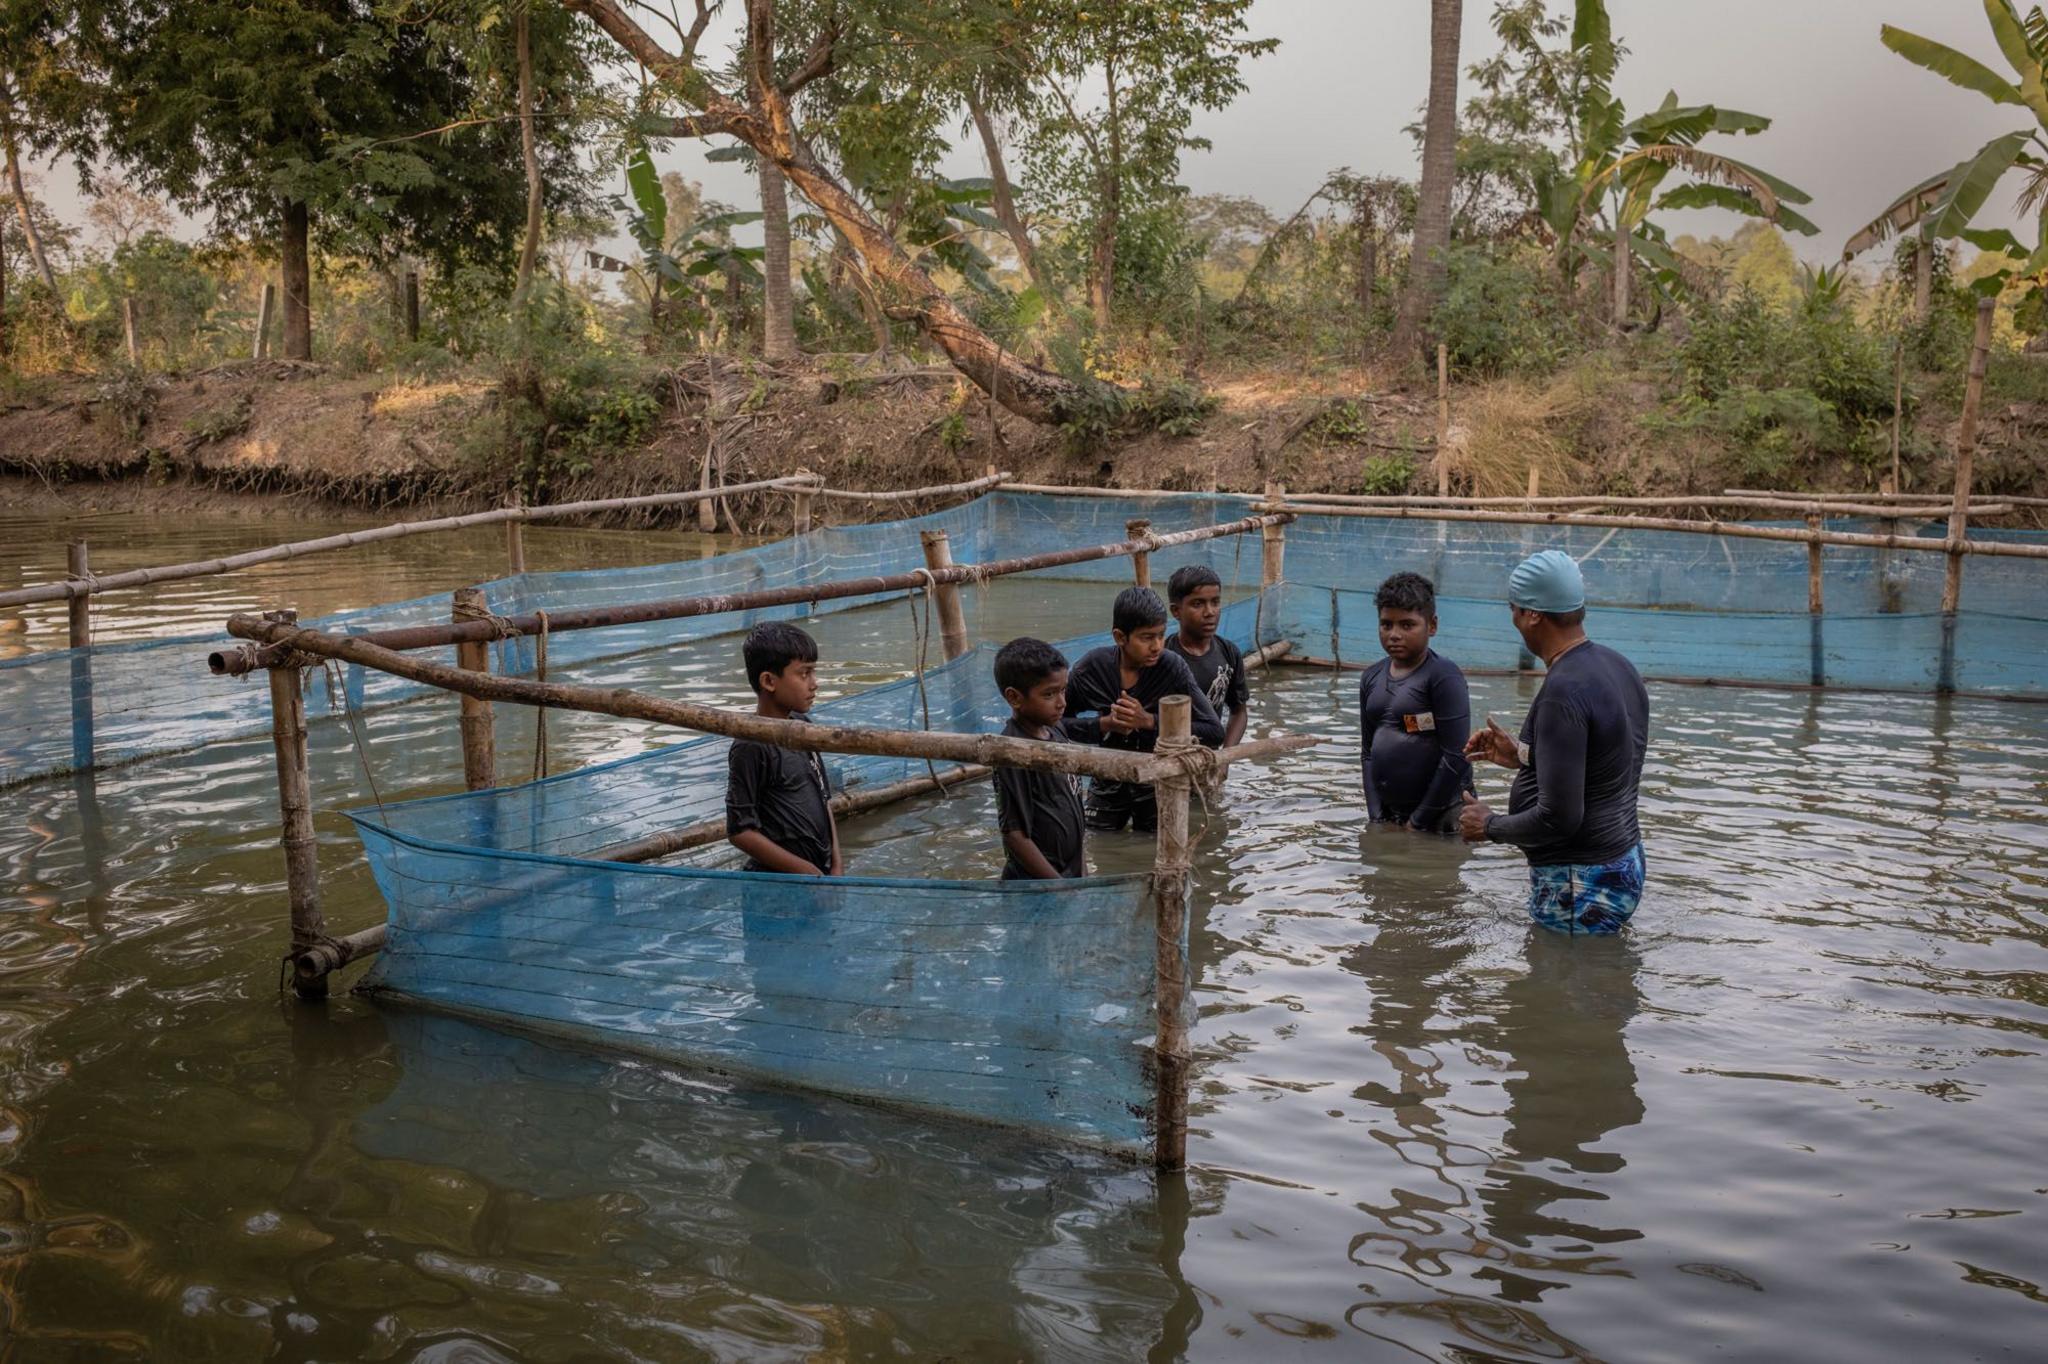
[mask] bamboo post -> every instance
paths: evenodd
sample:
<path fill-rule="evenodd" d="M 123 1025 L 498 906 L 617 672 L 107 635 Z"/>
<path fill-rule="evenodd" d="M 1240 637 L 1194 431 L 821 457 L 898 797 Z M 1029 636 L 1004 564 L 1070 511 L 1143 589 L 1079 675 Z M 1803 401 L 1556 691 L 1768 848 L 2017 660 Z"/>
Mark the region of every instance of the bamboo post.
<path fill-rule="evenodd" d="M 281 842 L 285 856 L 288 891 L 291 954 L 295 957 L 328 937 L 320 905 L 316 840 L 312 820 L 305 712 L 299 669 L 290 661 L 269 671 L 274 742 L 280 794 Z M 325 977 L 295 975 L 294 988 L 303 999 L 325 998 L 328 989 Z M 265 613 L 264 620 L 286 625 L 296 624 L 297 611 L 285 610 Z"/>
<path fill-rule="evenodd" d="M 526 560 L 523 534 L 524 522 L 518 519 L 509 519 L 504 524 L 504 533 L 508 572 L 515 575 L 526 572 Z M 523 507 L 523 491 L 514 490 L 511 504 L 514 509 Z"/>
<path fill-rule="evenodd" d="M 420 278 L 417 270 L 407 270 L 404 279 L 404 303 L 406 332 L 408 341 L 417 342 L 419 338 L 420 324 Z"/>
<path fill-rule="evenodd" d="M 266 282 L 262 285 L 253 349 L 254 358 L 260 360 L 268 358 L 270 349 L 269 335 L 276 312 L 277 287 L 274 283 Z"/>
<path fill-rule="evenodd" d="M 1823 545 L 1820 538 L 1823 528 L 1823 518 L 1817 512 L 1806 516 L 1807 526 L 1813 537 L 1808 544 L 1810 643 L 1810 685 L 1820 687 L 1825 686 L 1825 657 L 1823 635 Z"/>
<path fill-rule="evenodd" d="M 67 548 L 67 576 L 83 588 L 68 597 L 69 645 L 74 649 L 87 647 L 90 643 L 91 596 L 87 541 L 81 539 L 70 542 Z"/>
<path fill-rule="evenodd" d="M 466 788 L 473 791 L 491 788 L 495 783 L 494 717 L 491 702 L 463 694 L 460 698 L 460 727 Z M 451 617 L 456 623 L 489 617 L 490 613 L 483 589 L 476 587 L 465 587 L 454 591 Z M 489 673 L 489 641 L 477 640 L 457 643 L 457 666 L 474 672 Z"/>
<path fill-rule="evenodd" d="M 1152 886 L 1156 909 L 1155 968 L 1155 1060 L 1157 1087 L 1155 1110 L 1155 1165 L 1162 1170 L 1177 1170 L 1185 1165 L 1190 1052 L 1186 1013 L 1189 966 L 1187 954 L 1190 778 L 1184 773 L 1171 773 L 1156 783 L 1158 822 Z M 1169 758 L 1193 748 L 1188 697 L 1171 695 L 1160 700 L 1156 754 Z"/>
<path fill-rule="evenodd" d="M 944 655 L 949 660 L 964 655 L 970 647 L 958 586 L 950 581 L 926 586 L 932 592 L 937 607 Z M 951 554 L 947 532 L 943 530 L 921 531 L 921 540 L 927 567 L 936 570 L 955 567 Z"/>
<path fill-rule="evenodd" d="M 127 355 L 131 365 L 139 367 L 141 363 L 137 312 L 134 297 L 124 297 L 122 303 L 123 320 Z"/>
<path fill-rule="evenodd" d="M 78 772 L 90 772 L 95 762 L 94 711 L 92 664 L 90 652 L 90 579 L 86 540 L 72 541 L 67 548 L 67 573 L 82 589 L 68 599 L 72 725 L 72 768 Z"/>
<path fill-rule="evenodd" d="M 1528 469 L 1527 488 L 1527 499 L 1533 502 L 1540 496 L 1541 470 L 1539 466 L 1532 461 Z"/>
<path fill-rule="evenodd" d="M 1949 520 L 1947 569 L 1941 610 L 1951 616 L 1959 607 L 1963 557 L 1961 547 L 1967 535 L 1974 458 L 1979 412 L 1995 313 L 1995 298 L 1979 299 L 1973 343 L 1955 453 L 1954 501 Z"/>
<path fill-rule="evenodd" d="M 1439 496 L 1449 496 L 1449 439 L 1448 362 L 1447 344 L 1440 342 L 1437 348 L 1437 385 L 1438 395 L 1436 433 L 1437 490 Z"/>
<path fill-rule="evenodd" d="M 805 487 L 797 490 L 793 495 L 792 520 L 792 533 L 798 537 L 811 533 L 813 522 L 813 507 L 814 493 L 811 488 Z"/>
<path fill-rule="evenodd" d="M 1150 588 L 1151 580 L 1148 552 L 1140 551 L 1132 555 L 1135 586 Z M 1126 539 L 1136 541 L 1148 539 L 1151 523 L 1150 519 L 1137 518 L 1126 521 Z"/>
<path fill-rule="evenodd" d="M 1281 583 L 1284 577 L 1285 524 L 1269 522 L 1262 527 L 1262 591 L 1273 588 Z M 1276 503 L 1286 498 L 1285 484 L 1268 482 L 1264 493 L 1268 502 Z"/>
<path fill-rule="evenodd" d="M 1894 415 L 1892 426 L 1892 494 L 1903 492 L 1901 461 L 1903 397 L 1905 353 L 1903 336 L 1896 347 L 1896 365 Z"/>
<path fill-rule="evenodd" d="M 1879 586 L 1880 597 L 1879 610 L 1883 613 L 1899 613 L 1902 609 L 1902 583 L 1894 553 L 1889 547 L 1878 550 Z M 1880 519 L 1880 532 L 1887 536 L 1898 536 L 1901 521 L 1894 516 Z"/>

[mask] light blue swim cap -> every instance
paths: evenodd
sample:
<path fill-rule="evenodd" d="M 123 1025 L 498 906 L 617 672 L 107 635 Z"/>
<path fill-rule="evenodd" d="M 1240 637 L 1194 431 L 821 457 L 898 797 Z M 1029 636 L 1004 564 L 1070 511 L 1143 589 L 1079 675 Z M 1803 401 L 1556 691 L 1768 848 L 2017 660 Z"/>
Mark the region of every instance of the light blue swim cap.
<path fill-rule="evenodd" d="M 1523 561 L 1512 571 L 1509 580 L 1509 601 L 1514 607 L 1550 613 L 1569 613 L 1585 606 L 1585 585 L 1579 565 L 1570 555 L 1555 549 L 1538 552 Z"/>

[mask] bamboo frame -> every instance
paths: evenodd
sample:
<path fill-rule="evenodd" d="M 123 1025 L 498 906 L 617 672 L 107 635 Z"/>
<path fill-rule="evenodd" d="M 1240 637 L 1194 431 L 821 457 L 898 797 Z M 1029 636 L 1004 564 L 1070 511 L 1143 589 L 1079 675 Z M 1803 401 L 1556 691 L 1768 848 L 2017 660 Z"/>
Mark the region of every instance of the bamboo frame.
<path fill-rule="evenodd" d="M 1916 537 L 1757 526 L 1749 523 L 1532 511 L 1525 512 L 1439 508 L 1322 506 L 1292 501 L 1259 504 L 1262 510 L 1291 512 L 1300 515 L 1573 526 L 1672 531 L 1794 543 L 1811 543 L 1924 552 L 2048 559 L 2048 546 L 1987 541 L 1942 542 Z"/>
<path fill-rule="evenodd" d="M 1903 493 L 1877 494 L 1844 492 L 1840 493 L 1812 493 L 1802 495 L 1823 502 L 1869 501 L 1874 497 L 1883 502 L 1900 504 L 1919 503 L 1935 503 L 1946 509 L 1953 501 L 1952 493 Z M 2001 495 L 1985 495 L 1988 499 L 2023 507 L 2048 507 L 2048 497 Z M 1749 496 L 1782 496 L 1765 490 L 1743 489 L 1724 489 L 1727 494 Z"/>
<path fill-rule="evenodd" d="M 468 790 L 488 789 L 495 785 L 494 715 L 490 701 L 465 695 L 460 698 L 460 727 L 465 783 Z M 488 616 L 488 606 L 483 589 L 476 587 L 457 589 L 453 596 L 451 618 L 456 623 Z M 478 673 L 489 673 L 489 644 L 485 641 L 464 641 L 457 646 L 457 666 Z"/>
<path fill-rule="evenodd" d="M 549 613 L 547 629 L 554 633 L 865 596 L 980 581 L 1001 576 L 1116 557 L 1249 532 L 1294 519 L 1291 511 L 1256 515 L 1232 522 L 1148 537 L 1144 542 L 1121 542 L 968 565 L 761 590 Z M 539 633 L 539 616 L 530 614 L 455 625 L 407 627 L 367 633 L 353 637 L 400 652 L 481 639 L 495 639 Z M 219 650 L 208 657 L 212 672 L 222 675 L 240 675 L 271 664 L 263 650 Z"/>
<path fill-rule="evenodd" d="M 300 672 L 294 666 L 271 669 L 269 679 L 272 708 L 272 734 L 280 792 L 281 842 L 286 862 L 291 950 L 293 959 L 327 938 L 321 909 L 317 865 L 317 841 L 312 821 L 306 721 Z M 323 998 L 328 991 L 324 975 L 309 979 L 301 974 L 295 980 L 295 989 L 302 998 Z M 262 620 L 281 629 L 295 629 L 296 611 L 269 612 Z"/>
<path fill-rule="evenodd" d="M 1267 524 L 1262 531 L 1261 591 L 1278 586 L 1284 579 L 1285 523 Z M 1266 494 L 1269 501 L 1278 501 L 1286 498 L 1285 484 L 1267 483 Z"/>
<path fill-rule="evenodd" d="M 1151 588 L 1150 551 L 1137 551 L 1132 554 L 1134 586 Z M 1151 521 L 1145 518 L 1134 518 L 1126 522 L 1126 539 L 1135 542 L 1149 542 Z"/>
<path fill-rule="evenodd" d="M 1450 497 L 1298 493 L 1290 499 L 1295 502 L 1350 506 L 1404 506 L 1461 509 L 1551 507 L 1560 509 L 1614 507 L 1674 508 L 1695 507 L 1736 507 L 1788 512 L 1797 514 L 1878 519 L 1938 519 L 1935 512 L 1869 502 L 1855 503 L 1748 493 L 1686 496 L 1604 496 Z M 2019 505 L 2015 499 L 2000 498 L 1994 501 L 1971 504 L 1970 514 L 1974 516 L 2011 514 Z"/>
<path fill-rule="evenodd" d="M 1185 1016 L 1189 965 L 1184 941 L 1187 931 L 1189 867 L 1189 802 L 1192 785 L 1188 763 L 1198 751 L 1191 734 L 1191 701 L 1185 696 L 1170 696 L 1160 699 L 1156 752 L 1171 770 L 1156 783 L 1158 818 L 1152 888 L 1156 908 L 1154 1005 L 1155 1023 L 1154 1061 L 1156 1080 L 1154 1164 L 1161 1170 L 1178 1170 L 1185 1166 L 1190 1048 Z"/>
<path fill-rule="evenodd" d="M 90 617 L 91 613 L 90 591 L 69 597 L 68 603 L 68 630 L 69 648 L 83 648 L 89 646 L 91 633 Z M 88 542 L 82 538 L 69 543 L 67 547 L 67 575 L 71 581 L 89 584 L 92 580 L 89 565 Z"/>
<path fill-rule="evenodd" d="M 941 583 L 939 576 L 942 571 L 956 567 L 952 559 L 948 533 L 943 530 L 928 530 L 920 533 L 921 546 L 931 581 L 931 590 L 937 608 L 944 655 L 949 660 L 963 656 L 972 647 L 968 633 L 958 584 L 949 578 Z"/>

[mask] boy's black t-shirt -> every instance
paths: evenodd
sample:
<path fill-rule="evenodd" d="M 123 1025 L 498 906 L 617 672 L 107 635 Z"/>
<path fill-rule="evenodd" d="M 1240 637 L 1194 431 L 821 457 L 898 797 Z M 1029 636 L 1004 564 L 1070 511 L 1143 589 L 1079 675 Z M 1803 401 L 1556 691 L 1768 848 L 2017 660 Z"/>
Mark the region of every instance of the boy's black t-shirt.
<path fill-rule="evenodd" d="M 1087 876 L 1084 852 L 1084 807 L 1079 776 L 998 766 L 994 778 L 1000 831 L 1024 833 L 1063 879 Z M 1032 879 L 1029 873 L 1012 857 L 1006 855 L 1002 880 Z M 1013 717 L 1000 731 L 1004 736 L 1037 740 L 1038 736 L 1026 733 Z M 1055 726 L 1043 742 L 1070 742 L 1069 738 Z"/>
<path fill-rule="evenodd" d="M 1157 729 L 1117 733 L 1103 731 L 1099 718 L 1109 712 L 1123 692 L 1121 652 L 1115 644 L 1092 649 L 1070 668 L 1066 697 L 1068 717 L 1064 723 L 1067 735 L 1077 741 L 1106 747 L 1149 752 L 1155 748 Z M 1170 695 L 1190 696 L 1191 730 L 1196 741 L 1212 748 L 1221 745 L 1225 729 L 1185 660 L 1169 649 L 1149 668 L 1142 670 L 1129 690 L 1134 699 L 1157 718 L 1159 700 Z"/>
<path fill-rule="evenodd" d="M 729 779 L 726 806 L 726 837 L 749 831 L 758 831 L 785 851 L 808 861 L 829 875 L 832 863 L 832 827 L 828 807 L 828 785 L 820 756 L 749 739 L 734 739 L 729 752 Z M 749 858 L 748 870 L 769 870 Z M 795 713 L 790 718 L 808 723 L 808 714 Z"/>
<path fill-rule="evenodd" d="M 1371 818 L 1435 829 L 1459 806 L 1458 791 L 1472 788 L 1470 765 L 1462 753 L 1471 729 L 1467 680 L 1455 664 L 1431 650 L 1414 670 L 1397 680 L 1392 674 L 1392 659 L 1382 658 L 1362 675 L 1359 691 L 1363 789 Z"/>
<path fill-rule="evenodd" d="M 1234 643 L 1219 634 L 1211 637 L 1207 651 L 1200 655 L 1190 654 L 1184 650 L 1181 634 L 1175 633 L 1166 640 L 1167 650 L 1185 661 L 1199 688 L 1219 718 L 1249 707 L 1249 690 L 1242 652 Z"/>

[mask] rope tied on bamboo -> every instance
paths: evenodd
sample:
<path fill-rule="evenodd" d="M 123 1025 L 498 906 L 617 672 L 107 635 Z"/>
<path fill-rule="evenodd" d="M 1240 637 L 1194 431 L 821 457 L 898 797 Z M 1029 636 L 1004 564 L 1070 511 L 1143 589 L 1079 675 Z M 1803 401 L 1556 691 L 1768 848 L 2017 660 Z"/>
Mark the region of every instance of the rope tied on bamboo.
<path fill-rule="evenodd" d="M 493 632 L 492 638 L 501 641 L 518 637 L 521 633 L 508 617 L 477 606 L 465 599 L 456 601 L 450 613 L 457 622 L 481 621 L 488 622 Z M 545 612 L 537 613 L 545 620 Z"/>
<path fill-rule="evenodd" d="M 924 579 L 925 587 L 908 591 L 905 600 L 909 604 L 916 651 L 914 665 L 923 729 L 928 732 L 931 728 L 925 674 L 932 625 L 933 597 L 938 581 L 930 568 L 921 566 L 911 571 Z M 943 801 L 950 798 L 931 758 L 927 756 L 924 761 L 930 778 Z M 917 599 L 921 592 L 924 603 L 924 614 L 921 629 L 917 611 Z"/>

